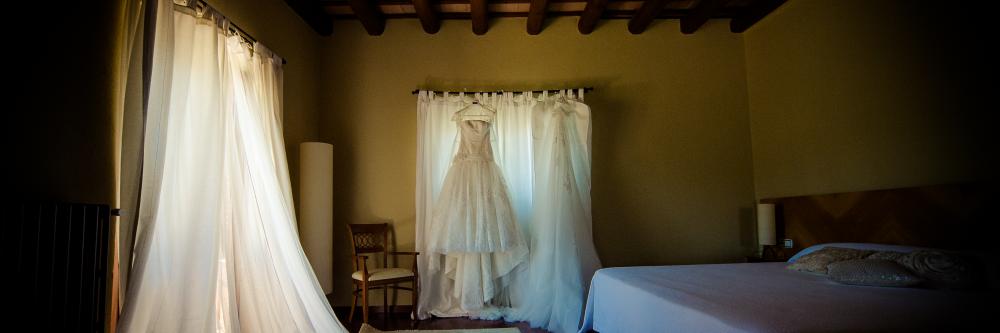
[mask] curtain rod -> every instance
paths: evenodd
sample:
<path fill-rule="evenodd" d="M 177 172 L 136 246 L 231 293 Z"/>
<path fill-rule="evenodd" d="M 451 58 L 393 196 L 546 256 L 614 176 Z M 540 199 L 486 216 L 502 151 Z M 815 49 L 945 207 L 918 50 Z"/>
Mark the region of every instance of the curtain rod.
<path fill-rule="evenodd" d="M 522 92 L 520 91 L 511 91 L 497 90 L 495 91 L 447 91 L 451 93 L 465 93 L 469 94 L 484 93 L 493 93 L 516 92 Z M 536 90 L 530 90 L 530 92 L 557 92 L 565 90 L 577 90 L 582 88 L 568 88 L 566 89 L 558 89 Z M 595 89 L 592 87 L 583 87 L 584 92 L 589 92 Z M 412 91 L 413 96 L 417 94 L 422 90 L 420 89 L 416 89 Z M 427 90 L 434 93 L 442 93 L 447 92 L 435 90 L 433 91 Z"/>
<path fill-rule="evenodd" d="M 221 15 L 221 12 L 216 9 L 203 0 L 172 0 L 175 5 L 193 9 L 198 6 L 209 9 Z M 257 39 L 252 36 L 234 23 L 226 18 L 229 23 L 228 26 L 230 30 L 246 41 L 251 45 L 257 42 Z M 287 62 L 284 57 L 281 57 L 283 65 L 288 63 Z"/>

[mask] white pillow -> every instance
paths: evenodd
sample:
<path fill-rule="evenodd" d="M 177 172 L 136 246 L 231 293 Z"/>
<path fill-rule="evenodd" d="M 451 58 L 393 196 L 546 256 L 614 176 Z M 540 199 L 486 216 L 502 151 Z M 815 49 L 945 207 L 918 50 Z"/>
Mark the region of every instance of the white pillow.
<path fill-rule="evenodd" d="M 911 246 L 868 243 L 824 243 L 811 246 L 797 253 L 788 260 L 789 264 L 797 260 L 801 257 L 826 247 L 833 247 L 865 250 L 878 251 L 892 251 L 905 253 L 909 253 L 918 250 L 923 250 L 929 248 Z"/>

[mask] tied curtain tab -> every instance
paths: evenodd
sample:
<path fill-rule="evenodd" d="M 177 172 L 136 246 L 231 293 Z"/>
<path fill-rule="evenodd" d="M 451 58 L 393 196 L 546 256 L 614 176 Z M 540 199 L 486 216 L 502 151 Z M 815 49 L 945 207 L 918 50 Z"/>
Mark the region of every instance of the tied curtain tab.
<path fill-rule="evenodd" d="M 557 332 L 576 332 L 583 309 L 586 289 L 592 275 L 601 266 L 592 242 L 590 184 L 590 108 L 583 102 L 583 90 L 536 94 L 531 92 L 466 95 L 462 93 L 437 94 L 422 90 L 418 96 L 418 130 L 416 208 L 417 212 L 416 250 L 426 254 L 418 258 L 421 288 L 417 315 L 424 319 L 432 315 L 445 317 L 466 316 L 481 318 L 503 318 L 509 321 L 529 321 L 531 325 Z M 504 178 L 519 228 L 529 245 L 527 260 L 504 275 L 492 271 L 486 264 L 481 275 L 496 279 L 475 290 L 476 286 L 437 264 L 446 260 L 447 254 L 434 252 L 428 244 L 441 230 L 433 230 L 434 211 L 447 174 L 459 147 L 459 129 L 453 115 L 471 105 L 474 100 L 495 112 L 491 136 L 493 156 Z M 483 295 L 482 307 L 469 307 L 468 294 Z M 504 290 L 494 290 L 488 286 L 499 286 Z"/>
<path fill-rule="evenodd" d="M 328 303 L 299 243 L 281 130 L 282 80 L 281 59 L 258 43 L 250 47 L 239 37 L 228 34 L 228 21 L 209 8 L 198 10 L 175 6 L 169 1 L 157 2 L 150 89 L 143 151 L 142 180 L 133 267 L 119 329 L 127 332 L 345 332 Z"/>

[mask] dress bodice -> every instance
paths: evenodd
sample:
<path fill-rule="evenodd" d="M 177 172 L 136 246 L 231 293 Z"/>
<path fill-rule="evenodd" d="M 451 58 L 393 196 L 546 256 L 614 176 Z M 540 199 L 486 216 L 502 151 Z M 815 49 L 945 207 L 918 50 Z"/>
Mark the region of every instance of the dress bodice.
<path fill-rule="evenodd" d="M 491 126 L 489 122 L 477 120 L 458 120 L 460 139 L 459 149 L 455 157 L 455 161 L 493 161 L 492 148 L 490 142 L 490 134 Z"/>

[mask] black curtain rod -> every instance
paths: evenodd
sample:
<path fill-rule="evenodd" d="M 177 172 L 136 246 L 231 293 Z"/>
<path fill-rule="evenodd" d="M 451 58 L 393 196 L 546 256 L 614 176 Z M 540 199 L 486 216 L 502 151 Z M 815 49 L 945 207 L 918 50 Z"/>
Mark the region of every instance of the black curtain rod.
<path fill-rule="evenodd" d="M 451 93 L 464 93 L 468 94 L 485 93 L 493 93 L 516 92 L 523 92 L 521 91 L 515 91 L 495 90 L 497 91 L 446 91 Z M 532 92 L 542 92 L 546 91 L 551 92 L 559 92 L 565 90 L 577 90 L 582 88 L 569 88 L 565 89 L 559 89 L 537 90 L 529 90 Z M 583 87 L 584 92 L 589 92 L 595 89 L 592 87 Z M 417 94 L 422 90 L 420 89 L 416 89 L 412 91 L 413 96 Z M 429 92 L 438 93 L 442 93 L 447 92 L 435 90 Z"/>
<path fill-rule="evenodd" d="M 180 2 L 173 0 L 164 0 L 167 1 L 174 1 L 174 5 L 179 5 L 193 9 L 195 6 L 199 5 L 209 9 L 221 15 L 221 12 L 216 9 L 203 0 L 181 0 Z M 245 40 L 249 41 L 252 46 L 258 40 L 252 36 L 229 19 L 228 27 L 234 32 L 238 35 Z M 285 58 L 281 57 L 283 65 L 288 63 Z"/>

